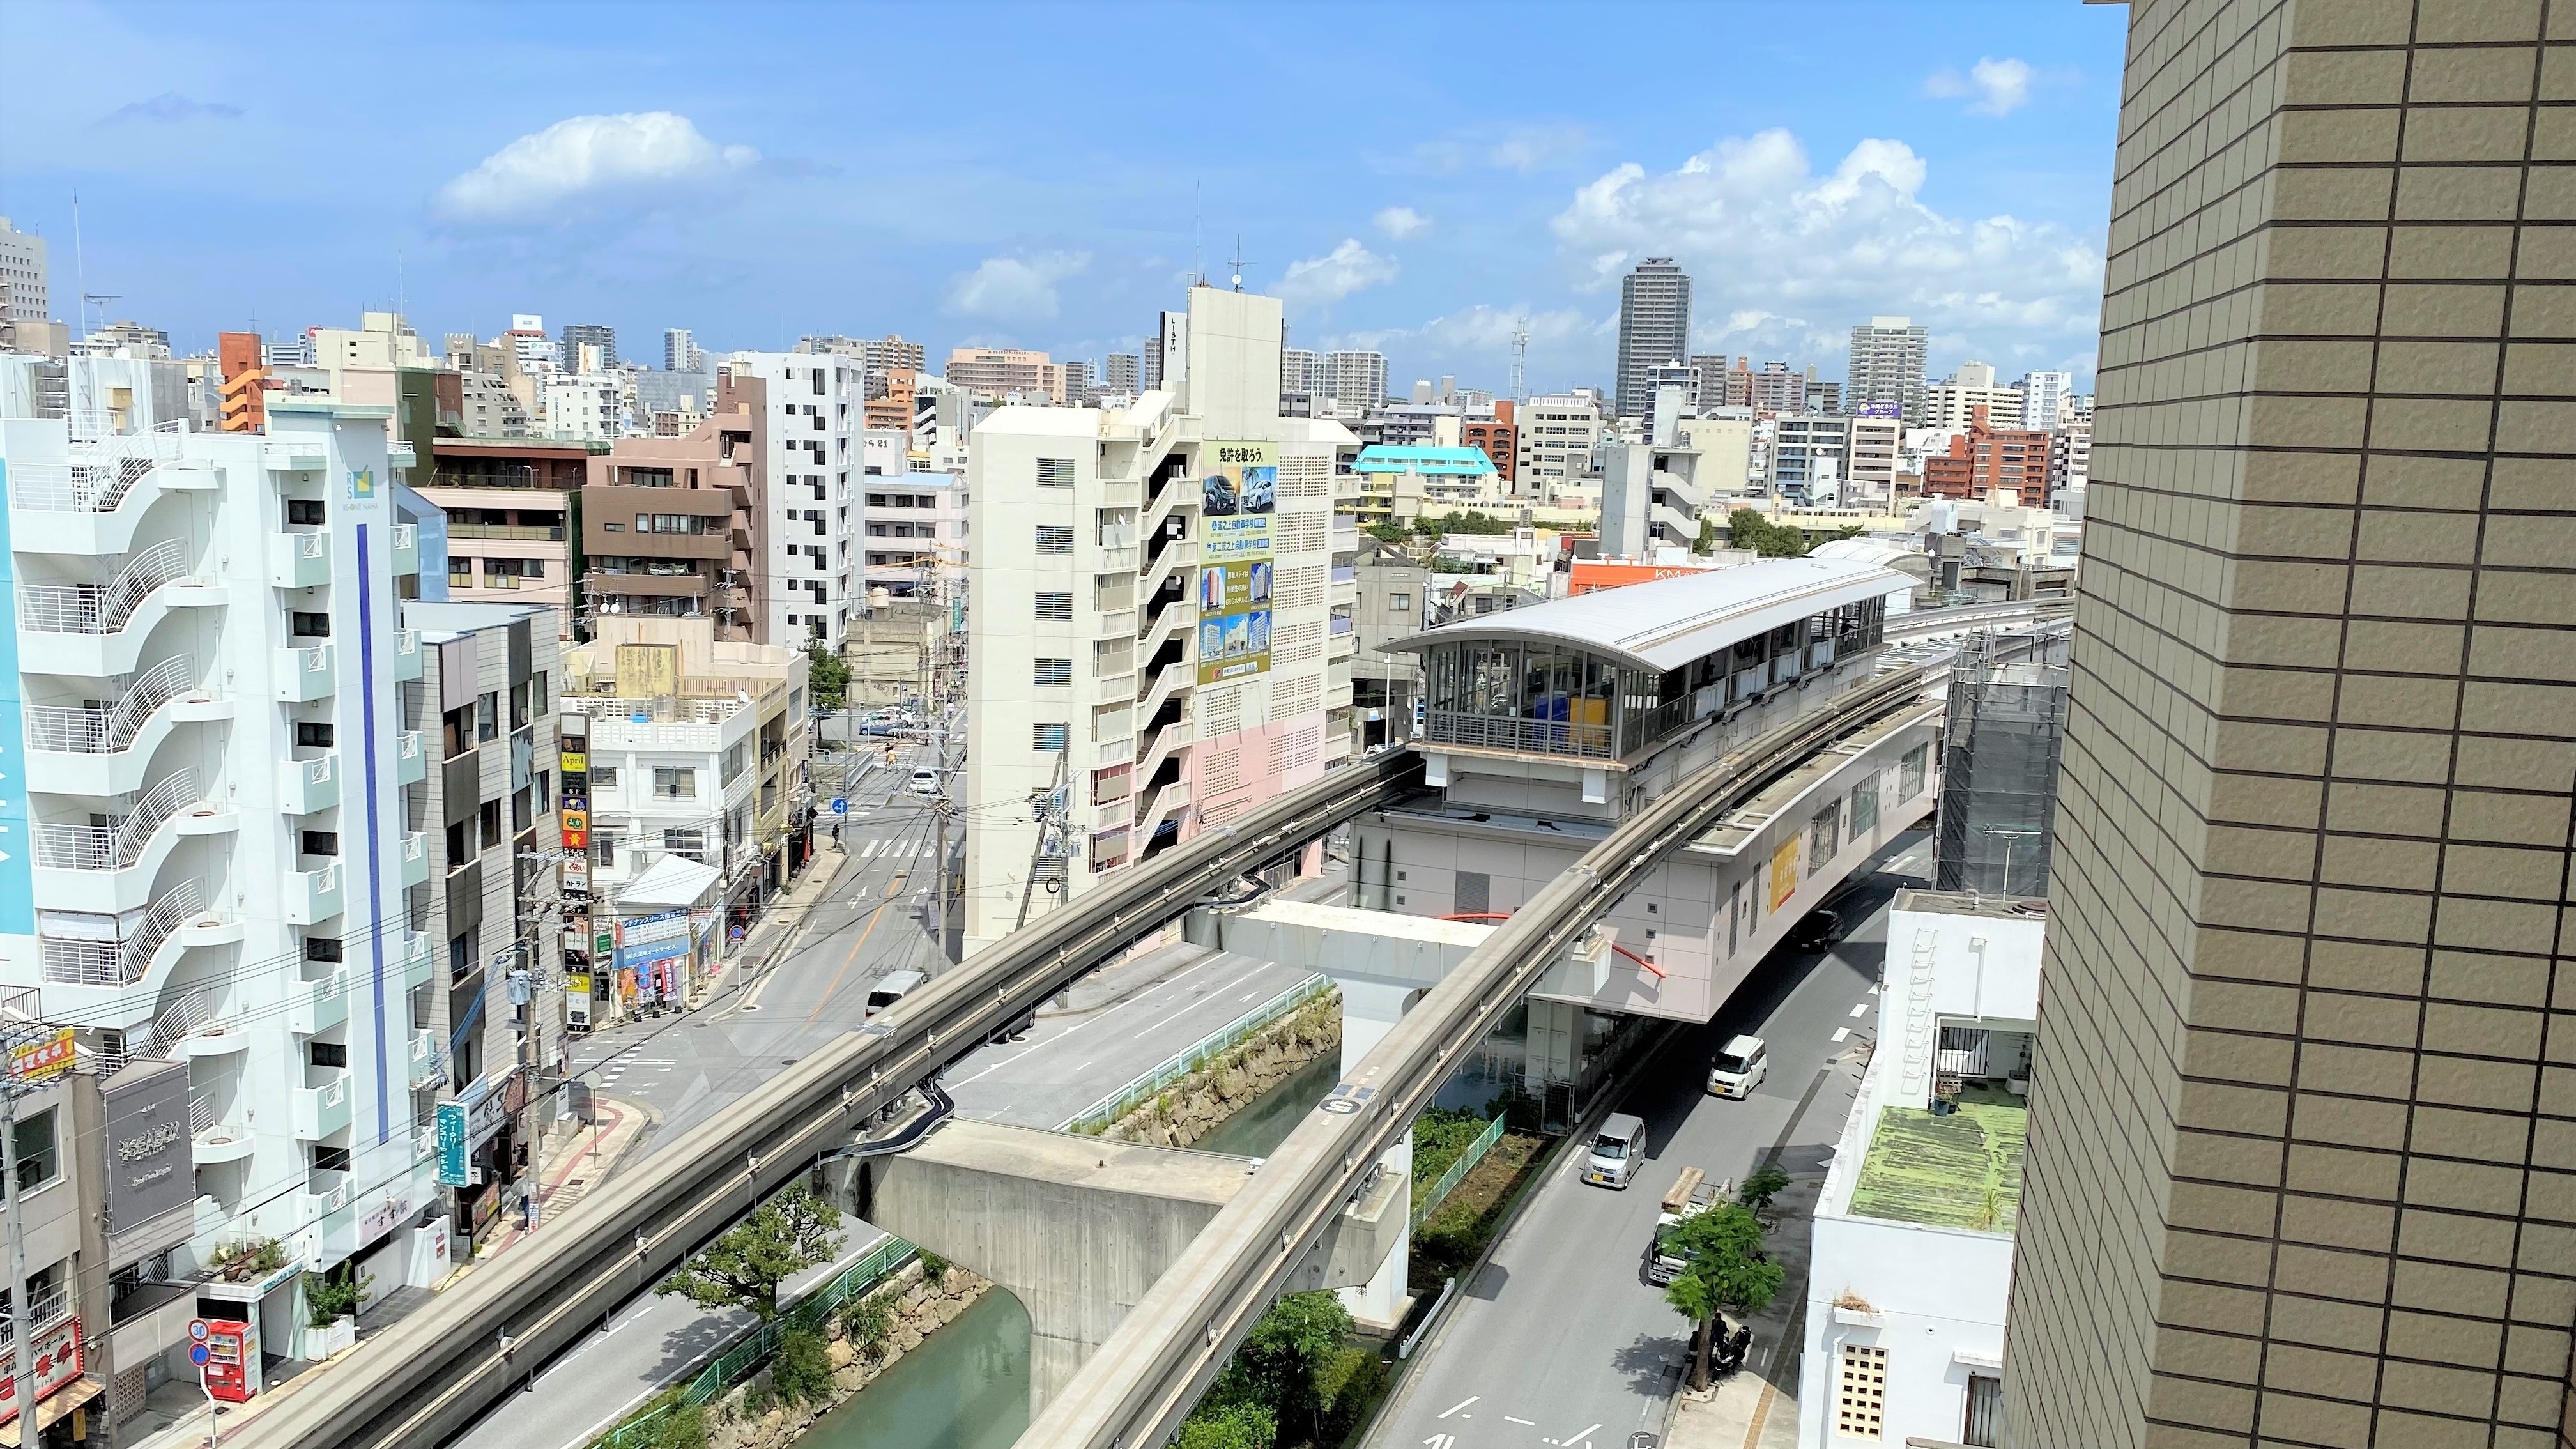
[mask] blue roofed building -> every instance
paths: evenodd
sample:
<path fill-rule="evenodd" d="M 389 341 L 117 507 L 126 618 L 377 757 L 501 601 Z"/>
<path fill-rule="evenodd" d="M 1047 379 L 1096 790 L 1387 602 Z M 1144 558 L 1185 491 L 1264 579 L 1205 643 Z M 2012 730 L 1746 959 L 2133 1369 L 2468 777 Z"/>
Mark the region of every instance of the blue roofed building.
<path fill-rule="evenodd" d="M 1421 516 L 1439 517 L 1467 509 L 1496 509 L 1503 503 L 1503 479 L 1486 452 L 1472 447 L 1405 446 L 1376 445 L 1363 449 L 1350 467 L 1361 479 L 1354 512 L 1361 525 L 1408 521 Z"/>

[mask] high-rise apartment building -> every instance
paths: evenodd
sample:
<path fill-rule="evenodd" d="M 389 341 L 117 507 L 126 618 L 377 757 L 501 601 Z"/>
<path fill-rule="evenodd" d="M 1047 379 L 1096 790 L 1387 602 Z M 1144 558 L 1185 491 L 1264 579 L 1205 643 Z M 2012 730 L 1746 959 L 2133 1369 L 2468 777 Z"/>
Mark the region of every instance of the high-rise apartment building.
<path fill-rule="evenodd" d="M 761 642 L 788 643 L 811 636 L 836 651 L 843 641 L 851 613 L 864 602 L 856 596 L 859 563 L 851 543 L 859 537 L 863 499 L 856 482 L 864 465 L 862 439 L 866 426 L 863 360 L 827 355 L 736 352 L 727 361 L 733 377 L 758 379 L 765 387 L 767 420 L 763 550 L 755 567 L 766 572 L 768 620 Z M 720 400 L 715 425 L 733 430 Z"/>
<path fill-rule="evenodd" d="M 1847 379 L 1842 402 L 1853 411 L 1871 403 L 1896 403 L 1906 423 L 1922 426 L 1927 406 L 1926 384 L 1929 330 L 1901 316 L 1880 316 L 1852 329 Z"/>
<path fill-rule="evenodd" d="M 534 374 L 552 370 L 558 365 L 559 347 L 546 331 L 540 314 L 513 314 L 511 326 L 497 341 L 510 351 L 519 371 Z"/>
<path fill-rule="evenodd" d="M 1366 409 L 1383 405 L 1387 399 L 1388 364 L 1383 353 L 1372 351 L 1338 351 L 1324 354 L 1322 395 L 1346 405 Z"/>
<path fill-rule="evenodd" d="M 1000 398 L 1019 393 L 1024 398 L 1043 394 L 1055 402 L 1063 402 L 1063 370 L 1045 352 L 1020 349 L 954 348 L 947 362 L 945 375 L 950 385 Z"/>
<path fill-rule="evenodd" d="M 2021 395 L 2021 422 L 2023 426 L 2038 429 L 2055 429 L 2071 419 L 2072 374 L 2064 371 L 2039 371 L 2026 374 L 2014 387 Z"/>
<path fill-rule="evenodd" d="M 1610 427 L 1598 392 L 1591 389 L 1578 389 L 1568 393 L 1533 397 L 1517 411 L 1518 465 L 1513 471 L 1520 495 L 1551 501 L 1559 489 L 1589 482 L 1597 486 L 1601 473 L 1594 451 Z"/>
<path fill-rule="evenodd" d="M 604 372 L 618 368 L 619 361 L 614 327 L 597 324 L 567 324 L 562 330 L 557 349 L 557 364 L 565 372 Z M 584 347 L 596 349 L 595 355 L 586 359 Z"/>
<path fill-rule="evenodd" d="M 1283 349 L 1281 367 L 1281 386 L 1283 394 L 1302 392 L 1319 393 L 1324 390 L 1324 370 L 1323 355 L 1310 350 L 1298 349 Z"/>
<path fill-rule="evenodd" d="M 1623 278 L 1616 383 L 1617 417 L 1647 417 L 1655 397 L 1651 369 L 1660 365 L 1678 363 L 1688 356 L 1692 281 L 1670 258 L 1649 257 Z"/>
<path fill-rule="evenodd" d="M 2576 1329 L 2576 1098 L 2567 1066 L 2571 740 L 2576 737 L 2576 553 L 2576 403 L 2561 355 L 2576 332 L 2565 135 L 2569 16 L 2541 5 L 2351 4 L 2248 11 L 2215 0 L 2135 0 L 2114 170 L 2097 437 L 2078 600 L 2004 1391 L 2010 1443 L 2037 1447 L 2564 1445 L 2571 1416 L 2569 1342 Z"/>
<path fill-rule="evenodd" d="M 0 320 L 42 322 L 51 318 L 46 240 L 40 236 L 15 230 L 6 216 L 0 216 L 0 281 L 7 282 L 7 307 Z"/>
<path fill-rule="evenodd" d="M 187 1281 L 219 1245 L 271 1237 L 319 1274 L 444 1210 L 433 1110 L 453 1087 L 432 995 L 445 989 L 441 943 L 415 927 L 441 883 L 411 799 L 436 749 L 437 714 L 415 723 L 424 646 L 398 615 L 423 551 L 391 471 L 409 461 L 384 409 L 278 394 L 265 401 L 265 435 L 135 426 L 110 430 L 101 415 L 0 420 L 9 561 L 0 726 L 15 760 L 0 817 L 11 843 L 0 855 L 0 983 L 39 996 L 45 1013 L 78 1024 L 84 1056 L 183 1063 L 195 1109 L 175 1167 L 193 1178 L 194 1219 L 169 1277 Z M 283 1277 L 250 1295 L 280 1335 L 303 1333 L 300 1277 Z M 529 1066 L 516 1059 L 486 1064 L 473 1090 L 499 1093 Z M 505 918 L 466 948 L 476 962 L 512 938 Z M 75 357 L 74 372 L 169 365 Z"/>
<path fill-rule="evenodd" d="M 704 355 L 695 343 L 692 330 L 685 328 L 670 328 L 664 330 L 664 370 L 672 372 L 698 372 L 704 369 Z"/>
<path fill-rule="evenodd" d="M 1143 368 L 1141 354 L 1110 353 L 1105 359 L 1104 385 L 1106 393 L 1132 397 L 1143 390 Z"/>
<path fill-rule="evenodd" d="M 1954 430 L 1965 429 L 1981 409 L 1992 426 L 2015 428 L 2042 425 L 2025 423 L 2025 396 L 2019 388 L 1999 386 L 1992 365 L 1974 361 L 1963 364 L 1953 375 L 1928 389 L 1926 415 L 1920 426 Z"/>
<path fill-rule="evenodd" d="M 968 775 L 957 799 L 1011 807 L 968 810 L 963 932 L 969 953 L 1084 894 L 1103 876 L 1239 815 L 1347 757 L 1356 583 L 1335 582 L 1336 568 L 1355 562 L 1358 531 L 1335 517 L 1336 457 L 1356 453 L 1356 438 L 1335 422 L 1279 417 L 1280 300 L 1201 286 L 1191 289 L 1171 372 L 1149 406 L 1127 409 L 1003 407 L 976 429 L 967 478 L 976 593 L 969 621 Z"/>
<path fill-rule="evenodd" d="M 773 437 L 778 428 L 804 422 L 804 415 L 770 405 L 778 384 L 760 378 L 752 368 L 730 364 L 718 372 L 710 415 L 684 436 L 628 437 L 581 461 L 579 502 L 582 551 L 587 565 L 581 601 L 590 619 L 606 616 L 710 617 L 714 639 L 725 642 L 794 643 L 813 633 L 808 607 L 818 571 L 831 599 L 844 597 L 829 569 L 819 571 L 774 532 L 812 505 L 811 450 L 789 448 Z M 781 463 L 797 465 L 793 502 L 772 500 Z M 795 530 L 810 535 L 811 525 L 799 517 Z"/>

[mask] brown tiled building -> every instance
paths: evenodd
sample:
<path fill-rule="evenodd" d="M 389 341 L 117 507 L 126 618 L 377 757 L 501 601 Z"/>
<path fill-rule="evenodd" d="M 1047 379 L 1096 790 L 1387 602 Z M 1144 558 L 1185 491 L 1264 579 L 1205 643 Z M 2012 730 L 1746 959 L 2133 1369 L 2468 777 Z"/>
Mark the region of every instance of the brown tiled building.
<path fill-rule="evenodd" d="M 2415 1449 L 2566 1446 L 2576 1297 L 2576 910 L 2571 910 L 2571 784 L 2576 782 L 2576 122 L 2576 7 L 2559 0 L 2360 0 L 2282 5 L 2140 0 L 2133 7 L 2111 213 L 2096 425 L 2006 1370 L 2008 1443 L 2052 1449 L 2322 1445 Z"/>
<path fill-rule="evenodd" d="M 720 369 L 711 416 L 684 438 L 625 438 L 589 463 L 582 518 L 585 606 L 594 614 L 712 618 L 716 640 L 765 643 L 767 578 L 759 566 L 766 540 L 766 386 L 758 379 Z"/>
<path fill-rule="evenodd" d="M 1976 405 L 1965 440 L 1970 466 L 1969 497 L 1989 500 L 1997 489 L 2014 490 L 2025 504 L 2045 503 L 2051 440 L 2049 431 L 1993 427 L 1988 424 L 1986 406 Z"/>
<path fill-rule="evenodd" d="M 447 517 L 447 598 L 460 602 L 543 604 L 555 610 L 555 622 L 568 632 L 573 621 L 574 581 L 580 568 L 577 518 L 588 458 L 603 446 L 568 439 L 438 437 L 434 473 L 419 491 Z"/>
<path fill-rule="evenodd" d="M 1518 434 L 1514 419 L 1515 405 L 1506 399 L 1494 402 L 1495 417 L 1490 420 L 1466 417 L 1461 424 L 1461 445 L 1482 450 L 1493 463 L 1502 481 L 1507 485 L 1515 479 Z"/>

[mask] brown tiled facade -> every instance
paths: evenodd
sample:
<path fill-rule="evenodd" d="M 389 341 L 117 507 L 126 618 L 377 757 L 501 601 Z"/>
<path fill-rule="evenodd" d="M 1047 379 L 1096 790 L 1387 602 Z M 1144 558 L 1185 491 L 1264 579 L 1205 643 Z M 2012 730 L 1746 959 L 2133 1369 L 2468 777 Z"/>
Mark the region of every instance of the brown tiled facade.
<path fill-rule="evenodd" d="M 2133 8 L 2112 211 L 2091 492 L 2060 795 L 2051 924 L 2007 1360 L 2009 1443 L 2041 1449 L 2567 1446 L 2576 1280 L 2576 911 L 2570 907 L 2571 789 L 2576 789 L 2576 0 L 2140 0 Z"/>
<path fill-rule="evenodd" d="M 584 605 L 593 615 L 710 618 L 717 641 L 766 643 L 768 579 L 758 562 L 766 556 L 767 508 L 765 383 L 720 368 L 711 415 L 685 438 L 623 438 L 605 455 L 588 459 L 588 480 L 583 490 Z"/>

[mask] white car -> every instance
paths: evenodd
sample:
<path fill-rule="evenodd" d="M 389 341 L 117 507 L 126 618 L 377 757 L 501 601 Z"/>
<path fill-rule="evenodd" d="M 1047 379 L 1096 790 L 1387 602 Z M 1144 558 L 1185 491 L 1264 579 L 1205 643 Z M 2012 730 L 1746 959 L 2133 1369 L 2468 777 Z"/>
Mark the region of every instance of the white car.
<path fill-rule="evenodd" d="M 941 794 L 940 776 L 938 770 L 922 766 L 912 772 L 907 787 L 910 792 L 924 797 L 935 797 Z"/>
<path fill-rule="evenodd" d="M 1740 1034 L 1729 1040 L 1712 1060 L 1707 1089 L 1711 1095 L 1740 1099 L 1746 1098 L 1763 1080 L 1767 1070 L 1766 1046 L 1761 1038 Z"/>

